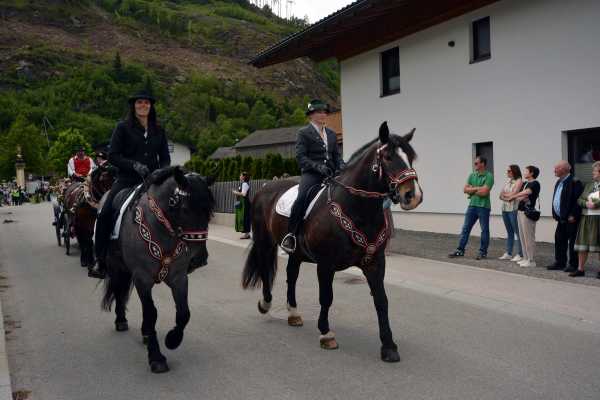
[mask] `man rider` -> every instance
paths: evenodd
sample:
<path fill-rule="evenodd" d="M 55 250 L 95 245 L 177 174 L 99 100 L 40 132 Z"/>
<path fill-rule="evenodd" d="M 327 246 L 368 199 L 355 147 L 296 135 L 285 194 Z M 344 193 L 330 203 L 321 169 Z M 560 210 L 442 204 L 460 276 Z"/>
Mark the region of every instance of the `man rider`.
<path fill-rule="evenodd" d="M 94 161 L 89 157 L 85 153 L 85 149 L 83 146 L 79 146 L 77 152 L 74 156 L 69 159 L 68 164 L 68 176 L 74 180 L 83 181 L 87 176 L 95 167 Z"/>
<path fill-rule="evenodd" d="M 329 109 L 329 105 L 320 100 L 312 100 L 308 105 L 306 114 L 310 120 L 309 124 L 299 130 L 296 142 L 296 158 L 301 170 L 301 178 L 298 191 L 298 196 L 293 206 L 288 223 L 288 233 L 283 239 L 280 246 L 288 253 L 293 253 L 296 248 L 296 239 L 309 203 L 307 198 L 311 187 L 321 184 L 325 178 L 334 176 L 334 174 L 342 168 L 343 161 L 337 145 L 337 140 L 335 132 L 325 126 Z"/>
<path fill-rule="evenodd" d="M 97 261 L 96 265 L 88 271 L 88 276 L 103 279 L 106 273 L 106 256 L 114 221 L 114 215 L 112 202 L 116 194 L 123 189 L 137 186 L 153 171 L 170 165 L 170 158 L 168 144 L 164 129 L 157 123 L 156 112 L 154 106 L 155 100 L 148 92 L 142 91 L 129 98 L 129 113 L 126 121 L 119 122 L 112 135 L 108 155 L 108 161 L 118 168 L 117 178 L 105 200 L 102 208 L 97 218 L 95 234 L 95 250 Z"/>

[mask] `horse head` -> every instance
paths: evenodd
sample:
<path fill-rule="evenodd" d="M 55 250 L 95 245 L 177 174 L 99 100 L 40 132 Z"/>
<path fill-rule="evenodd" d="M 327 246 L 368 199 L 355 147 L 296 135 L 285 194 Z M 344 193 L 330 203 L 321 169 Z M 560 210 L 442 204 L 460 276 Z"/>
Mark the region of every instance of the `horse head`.
<path fill-rule="evenodd" d="M 110 165 L 104 164 L 99 166 L 91 173 L 91 180 L 92 188 L 95 194 L 99 195 L 99 197 L 110 190 L 116 178 L 116 169 Z"/>
<path fill-rule="evenodd" d="M 373 172 L 379 174 L 379 178 L 384 181 L 389 191 L 389 196 L 394 204 L 399 204 L 405 210 L 410 210 L 415 208 L 423 201 L 423 193 L 419 184 L 417 174 L 413 167 L 413 163 L 416 158 L 416 153 L 410 144 L 415 132 L 414 128 L 407 134 L 403 136 L 391 134 L 388 127 L 387 122 L 383 122 L 379 130 L 379 145 L 376 151 L 375 161 L 372 166 Z"/>
<path fill-rule="evenodd" d="M 206 246 L 206 241 L 208 229 L 208 225 L 213 213 L 214 199 L 209 187 L 214 181 L 210 178 L 206 178 L 194 173 L 187 173 L 177 166 L 157 171 L 151 175 L 147 182 L 149 185 L 148 194 L 154 198 L 167 217 L 171 226 L 181 240 L 198 244 L 198 249 L 193 256 L 200 265 L 206 265 L 208 257 Z"/>

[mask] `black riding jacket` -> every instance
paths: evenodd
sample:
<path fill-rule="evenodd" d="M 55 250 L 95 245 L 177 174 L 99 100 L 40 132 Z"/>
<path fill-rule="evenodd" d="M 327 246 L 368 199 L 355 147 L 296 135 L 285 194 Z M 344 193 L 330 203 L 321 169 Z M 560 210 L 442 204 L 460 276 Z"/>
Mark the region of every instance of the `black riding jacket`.
<path fill-rule="evenodd" d="M 321 164 L 325 164 L 334 172 L 340 169 L 343 165 L 343 161 L 337 144 L 337 140 L 335 132 L 327 128 L 325 130 L 327 137 L 327 149 L 321 136 L 313 126 L 310 124 L 299 130 L 296 143 L 296 157 L 302 173 L 311 172 L 318 172 L 317 165 Z"/>
<path fill-rule="evenodd" d="M 133 167 L 134 163 L 138 162 L 147 166 L 151 172 L 157 169 L 165 167 L 170 165 L 170 158 L 168 144 L 165 132 L 160 126 L 157 132 L 152 133 L 148 132 L 146 139 L 144 136 L 145 129 L 137 121 L 131 129 L 126 122 L 119 122 L 116 127 L 112 135 L 108 157 L 109 162 L 119 168 L 118 179 L 122 182 L 129 182 L 134 183 L 141 182 L 141 178 Z"/>

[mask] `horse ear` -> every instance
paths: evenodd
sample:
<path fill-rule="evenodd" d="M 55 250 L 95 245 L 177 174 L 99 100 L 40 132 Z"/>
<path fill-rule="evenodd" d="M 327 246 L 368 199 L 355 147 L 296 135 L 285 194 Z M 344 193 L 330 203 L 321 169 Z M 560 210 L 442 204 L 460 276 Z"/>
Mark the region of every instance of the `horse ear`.
<path fill-rule="evenodd" d="M 411 141 L 413 138 L 416 128 L 413 128 L 410 132 L 403 137 L 406 141 L 407 143 Z"/>
<path fill-rule="evenodd" d="M 388 143 L 389 137 L 390 132 L 387 124 L 387 120 L 381 124 L 381 125 L 379 129 L 379 139 L 382 144 L 384 144 Z"/>
<path fill-rule="evenodd" d="M 176 166 L 174 170 L 174 178 L 176 182 L 180 189 L 187 190 L 189 186 L 189 183 L 187 179 L 183 170 L 178 166 Z"/>
<path fill-rule="evenodd" d="M 211 187 L 214 183 L 216 179 L 214 176 L 206 176 L 208 177 L 204 177 L 204 179 L 208 187 Z"/>

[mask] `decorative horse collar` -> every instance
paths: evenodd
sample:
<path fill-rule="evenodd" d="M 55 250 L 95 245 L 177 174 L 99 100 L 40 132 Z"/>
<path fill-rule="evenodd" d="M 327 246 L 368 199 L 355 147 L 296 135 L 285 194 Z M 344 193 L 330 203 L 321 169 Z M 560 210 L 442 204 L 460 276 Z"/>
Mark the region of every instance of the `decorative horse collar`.
<path fill-rule="evenodd" d="M 177 233 L 156 200 L 147 193 L 148 203 L 148 207 L 157 220 L 162 224 L 172 237 L 176 237 L 176 242 L 174 248 L 171 252 L 166 252 L 162 246 L 158 242 L 153 239 L 151 230 L 144 220 L 144 214 L 141 206 L 136 206 L 134 220 L 138 225 L 138 232 L 140 236 L 147 244 L 149 254 L 160 263 L 160 267 L 155 279 L 155 283 L 160 283 L 167 277 L 170 265 L 182 254 L 190 251 L 185 242 L 202 242 L 207 240 L 208 236 L 207 230 L 201 231 L 184 231 L 178 226 Z M 177 194 L 182 195 L 183 191 Z"/>
<path fill-rule="evenodd" d="M 387 218 L 384 217 L 384 226 L 377 235 L 374 242 L 369 242 L 365 233 L 358 229 L 350 217 L 343 212 L 342 206 L 331 199 L 331 185 L 328 186 L 328 205 L 330 214 L 335 218 L 341 228 L 348 233 L 353 243 L 361 247 L 365 250 L 365 254 L 362 258 L 360 263 L 361 267 L 371 267 L 375 254 L 387 241 L 390 235 Z M 370 198 L 381 199 L 389 196 L 391 192 L 396 190 L 401 184 L 410 180 L 416 180 L 417 176 L 416 171 L 412 168 L 407 168 L 401 171 L 395 176 L 383 171 L 382 152 L 389 144 L 385 144 L 377 148 L 375 158 L 371 166 L 371 171 L 377 175 L 380 182 L 383 178 L 384 174 L 388 177 L 390 185 L 390 192 L 386 193 L 359 189 L 343 183 L 336 178 L 332 178 L 331 181 L 347 190 L 350 194 L 366 198 Z"/>

